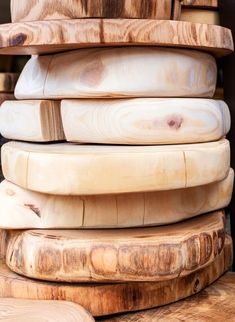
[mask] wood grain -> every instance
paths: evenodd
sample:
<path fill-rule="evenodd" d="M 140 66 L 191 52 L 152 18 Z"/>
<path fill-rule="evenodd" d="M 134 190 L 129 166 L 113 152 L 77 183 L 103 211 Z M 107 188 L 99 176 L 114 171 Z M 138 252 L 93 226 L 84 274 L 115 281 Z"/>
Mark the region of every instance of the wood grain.
<path fill-rule="evenodd" d="M 77 19 L 73 20 L 61 20 L 17 23 L 0 25 L 0 54 L 16 55 L 23 54 L 43 54 L 57 52 L 88 47 L 117 46 L 145 46 L 178 47 L 202 50 L 208 51 L 217 56 L 227 55 L 233 51 L 233 43 L 231 30 L 218 26 L 178 21 L 161 20 L 121 19 Z"/>
<path fill-rule="evenodd" d="M 61 322 L 94 322 L 94 320 L 90 314 L 83 308 L 80 305 L 68 302 L 62 301 L 41 301 L 21 299 L 3 298 L 5 299 L 0 299 L 0 321 L 9 322 L 50 322 L 54 321 Z"/>
<path fill-rule="evenodd" d="M 0 229 L 0 260 L 5 259 L 6 254 L 7 240 L 7 231 L 2 229 Z"/>
<path fill-rule="evenodd" d="M 14 94 L 8 93 L 0 93 L 0 106 L 4 101 L 9 100 L 13 100 L 15 99 Z"/>
<path fill-rule="evenodd" d="M 61 53 L 56 55 L 36 56 L 32 57 L 21 74 L 15 90 L 16 99 L 51 99 L 74 98 L 86 98 L 137 97 L 212 97 L 215 91 L 217 74 L 217 68 L 215 60 L 212 56 L 201 52 L 178 49 L 174 49 L 143 47 L 124 47 L 120 48 L 93 48 L 74 51 L 67 53 Z"/>
<path fill-rule="evenodd" d="M 152 226 L 170 224 L 194 217 L 198 215 L 219 209 L 225 208 L 229 203 L 231 199 L 233 187 L 234 173 L 231 168 L 228 177 L 219 182 L 192 188 L 180 189 L 168 191 L 108 195 L 78 196 L 64 196 L 43 194 L 24 189 L 7 181 L 3 181 L 0 185 L 0 227 L 7 229 L 54 228 L 58 229 L 95 228 L 116 228 Z"/>
<path fill-rule="evenodd" d="M 187 8 L 183 8 L 181 12 L 181 15 L 180 20 L 182 21 L 186 21 L 190 22 L 199 23 L 206 24 L 204 23 L 215 25 L 220 25 L 219 11 L 201 9 Z"/>
<path fill-rule="evenodd" d="M 0 93 L 9 93 L 14 92 L 15 87 L 17 80 L 19 76 L 19 74 L 15 73 L 0 73 Z"/>
<path fill-rule="evenodd" d="M 0 297 L 6 297 L 45 300 L 65 300 L 74 302 L 80 304 L 94 316 L 98 316 L 138 310 L 165 305 L 199 292 L 201 290 L 213 282 L 225 272 L 228 270 L 232 262 L 232 240 L 227 235 L 224 248 L 218 257 L 209 265 L 187 276 L 179 276 L 173 280 L 161 282 L 138 282 L 126 283 L 104 284 L 84 284 L 52 283 L 33 280 L 22 277 L 10 271 L 3 262 L 0 266 Z"/>
<path fill-rule="evenodd" d="M 218 8 L 218 0 L 182 0 L 182 5 L 185 6 L 193 7 L 206 8 Z"/>
<path fill-rule="evenodd" d="M 56 101 L 38 100 L 33 101 L 27 100 L 29 101 L 5 101 L 2 105 L 0 111 L 0 133 L 6 138 L 27 141 L 38 142 L 59 141 L 65 139 L 62 123 L 60 112 L 60 102 Z"/>
<path fill-rule="evenodd" d="M 2 148 L 2 163 L 4 178 L 26 189 L 53 194 L 72 195 L 81 195 L 104 194 L 168 190 L 191 187 L 212 183 L 222 180 L 228 175 L 230 162 L 230 149 L 229 142 L 223 139 L 215 142 L 198 144 L 154 146 L 107 146 L 79 145 L 66 143 L 45 145 L 16 142 L 5 143 Z"/>

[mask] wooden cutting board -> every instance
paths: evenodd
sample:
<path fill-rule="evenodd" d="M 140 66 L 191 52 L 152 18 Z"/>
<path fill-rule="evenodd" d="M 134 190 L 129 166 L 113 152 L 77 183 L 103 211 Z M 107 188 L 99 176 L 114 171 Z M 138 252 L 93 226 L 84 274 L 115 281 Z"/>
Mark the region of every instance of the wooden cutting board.
<path fill-rule="evenodd" d="M 180 8 L 180 0 L 147 0 L 149 1 L 141 0 L 112 0 L 111 2 L 108 0 L 71 0 L 67 1 L 59 0 L 39 0 L 37 1 L 29 0 L 23 3 L 16 0 L 11 0 L 11 12 L 12 22 L 43 20 L 73 19 L 80 18 L 131 18 L 154 19 L 170 19 L 179 20 Z"/>
<path fill-rule="evenodd" d="M 7 229 L 12 229 L 49 228 L 53 229 L 100 228 L 116 228 L 152 226 L 170 224 L 191 218 L 197 215 L 224 208 L 229 204 L 232 194 L 234 174 L 233 170 L 231 169 L 227 178 L 219 182 L 191 188 L 154 192 L 107 195 L 77 196 L 69 196 L 51 195 L 39 193 L 24 189 L 7 181 L 3 181 L 0 185 L 0 227 Z"/>
<path fill-rule="evenodd" d="M 214 262 L 199 270 L 190 274 L 189 276 L 180 276 L 173 280 L 161 282 L 142 282 L 106 284 L 84 284 L 52 283 L 33 280 L 22 277 L 10 271 L 3 262 L 0 266 L 0 297 L 5 297 L 47 300 L 65 300 L 74 302 L 80 304 L 94 316 L 106 315 L 130 311 L 134 311 L 168 304 L 196 293 L 213 282 L 225 272 L 228 270 L 232 262 L 232 240 L 227 236 L 224 249 Z"/>
<path fill-rule="evenodd" d="M 204 50 L 218 56 L 223 56 L 233 52 L 233 41 L 231 31 L 223 27 L 204 24 L 197 24 L 188 22 L 164 20 L 128 19 L 77 19 L 73 20 L 61 20 L 47 21 L 25 22 L 0 25 L 0 54 L 15 55 L 24 54 L 41 54 L 57 52 L 88 47 L 119 46 L 146 46 L 177 47 Z M 185 64 L 181 64 L 182 69 Z M 143 75 L 143 69 L 140 74 Z"/>
<path fill-rule="evenodd" d="M 191 7 L 208 8 L 214 8 L 214 9 L 218 8 L 218 0 L 182 0 L 182 5 L 185 6 Z"/>
<path fill-rule="evenodd" d="M 61 322 L 94 322 L 94 320 L 90 314 L 83 308 L 77 304 L 72 303 L 63 301 L 41 301 L 21 299 L 3 298 L 5 299 L 0 299 L 0 321 L 9 322 L 50 322 L 54 321 Z"/>
<path fill-rule="evenodd" d="M 225 219 L 223 211 L 218 211 L 179 223 L 161 227 L 101 230 L 29 230 L 22 232 L 11 232 L 8 242 L 6 262 L 10 269 L 19 274 L 29 277 L 42 280 L 70 282 L 103 282 L 126 281 L 161 281 L 173 279 L 179 276 L 188 275 L 192 272 L 211 263 L 221 251 L 224 245 L 225 231 L 224 223 Z"/>
<path fill-rule="evenodd" d="M 21 74 L 15 90 L 15 95 L 17 99 L 48 99 L 78 98 L 145 97 L 212 97 L 215 91 L 217 74 L 217 68 L 215 60 L 212 56 L 205 53 L 180 49 L 169 49 L 145 47 L 125 47 L 121 48 L 93 48 L 62 53 L 55 55 L 39 56 L 35 56 L 29 61 Z"/>
<path fill-rule="evenodd" d="M 14 92 L 15 87 L 17 79 L 18 79 L 19 75 L 20 74 L 14 73 L 0 73 L 0 93 L 7 93 Z"/>
<path fill-rule="evenodd" d="M 181 12 L 181 16 L 180 19 L 181 21 L 185 21 L 197 23 L 201 23 L 206 24 L 204 23 L 215 25 L 220 25 L 220 21 L 219 12 L 214 10 L 210 10 L 189 8 L 183 8 Z"/>
<path fill-rule="evenodd" d="M 0 93 L 0 106 L 4 101 L 9 100 L 13 100 L 15 99 L 14 94 L 8 93 Z"/>
<path fill-rule="evenodd" d="M 208 287 L 200 293 L 187 299 L 161 308 L 130 314 L 114 317 L 107 318 L 99 320 L 105 322 L 148 322 L 152 321 L 167 322 L 183 322 L 181 321 L 193 322 L 224 321 L 228 321 L 235 322 L 235 301 L 234 297 L 235 291 L 235 273 L 227 273 L 212 285 Z"/>
<path fill-rule="evenodd" d="M 16 142 L 9 142 L 2 146 L 2 163 L 4 178 L 22 187 L 35 191 L 53 194 L 72 195 L 81 195 L 104 194 L 166 190 L 191 187 L 207 184 L 222 180 L 228 175 L 230 164 L 230 146 L 227 140 L 223 139 L 216 142 L 198 144 L 153 146 L 127 146 L 79 145 L 66 143 L 45 145 Z"/>

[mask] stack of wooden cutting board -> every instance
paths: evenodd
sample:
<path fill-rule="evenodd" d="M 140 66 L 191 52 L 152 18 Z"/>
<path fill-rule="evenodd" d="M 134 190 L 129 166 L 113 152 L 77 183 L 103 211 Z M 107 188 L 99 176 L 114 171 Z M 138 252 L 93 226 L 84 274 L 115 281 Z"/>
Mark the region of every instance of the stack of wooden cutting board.
<path fill-rule="evenodd" d="M 178 301 L 200 291 L 212 283 L 228 270 L 232 261 L 232 242 L 225 229 L 225 215 L 222 209 L 230 203 L 234 174 L 230 166 L 230 146 L 225 137 L 230 127 L 230 113 L 225 102 L 212 99 L 216 87 L 217 69 L 215 57 L 226 55 L 234 49 L 230 30 L 218 26 L 195 24 L 191 22 L 172 21 L 180 11 L 180 1 L 151 0 L 148 7 L 145 1 L 118 0 L 113 7 L 101 0 L 95 7 L 93 1 L 40 1 L 31 5 L 12 0 L 12 15 L 14 23 L 0 26 L 0 54 L 33 54 L 18 80 L 15 92 L 17 100 L 4 102 L 0 110 L 0 131 L 6 138 L 15 140 L 4 145 L 2 151 L 4 180 L 0 186 L 0 228 L 6 229 L 6 257 L 0 264 L 0 297 L 33 300 L 67 300 L 81 305 L 95 317 L 156 307 Z M 1 305 L 15 305 L 17 313 L 31 304 L 6 299 Z M 50 312 L 50 304 L 44 302 L 32 303 L 38 313 L 43 307 Z M 77 306 L 79 322 L 84 311 Z M 86 315 L 87 321 L 92 321 L 91 317 Z"/>

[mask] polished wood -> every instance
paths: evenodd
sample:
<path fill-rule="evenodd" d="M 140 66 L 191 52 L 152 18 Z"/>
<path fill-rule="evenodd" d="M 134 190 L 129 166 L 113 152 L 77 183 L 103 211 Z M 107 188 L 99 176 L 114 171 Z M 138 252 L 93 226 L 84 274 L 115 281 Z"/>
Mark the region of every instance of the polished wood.
<path fill-rule="evenodd" d="M 19 74 L 15 73 L 0 73 L 0 93 L 9 93 L 14 92 L 15 87 L 17 80 L 19 76 Z"/>

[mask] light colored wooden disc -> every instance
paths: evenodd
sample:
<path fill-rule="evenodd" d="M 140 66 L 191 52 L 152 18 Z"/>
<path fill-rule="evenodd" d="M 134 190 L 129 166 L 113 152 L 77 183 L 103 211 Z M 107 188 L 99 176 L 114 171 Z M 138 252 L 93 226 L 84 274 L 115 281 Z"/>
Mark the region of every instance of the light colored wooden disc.
<path fill-rule="evenodd" d="M 42 280 L 70 282 L 86 282 L 139 281 L 163 281 L 186 275 L 212 262 L 221 251 L 224 244 L 225 232 L 224 223 L 225 219 L 222 210 L 179 223 L 161 227 L 101 230 L 28 230 L 20 233 L 16 231 L 11 233 L 8 242 L 6 262 L 11 270 L 25 276 Z"/>
<path fill-rule="evenodd" d="M 0 321 L 9 322 L 55 322 L 53 321 L 62 322 L 94 322 L 94 320 L 90 314 L 83 308 L 80 305 L 68 302 L 62 301 L 41 301 L 21 299 L 4 298 L 0 300 Z"/>
<path fill-rule="evenodd" d="M 108 0 L 71 0 L 67 1 L 59 0 L 42 0 L 22 2 L 15 0 L 11 0 L 11 12 L 12 22 L 51 20 L 65 19 L 88 18 L 130 18 L 153 19 L 172 19 L 179 20 L 179 14 L 180 0 L 147 0 L 149 1 L 141 0 L 112 0 L 111 2 Z"/>
<path fill-rule="evenodd" d="M 234 174 L 233 170 L 230 170 L 228 177 L 220 182 L 202 186 L 191 188 L 154 192 L 107 195 L 79 196 L 60 196 L 37 193 L 19 187 L 7 181 L 3 181 L 0 185 L 0 227 L 7 229 L 54 228 L 58 229 L 62 228 L 66 229 L 87 228 L 119 228 L 163 225 L 172 223 L 191 218 L 198 215 L 226 207 L 230 202 L 232 194 Z"/>
<path fill-rule="evenodd" d="M 182 5 L 185 6 L 191 7 L 208 8 L 212 8 L 217 9 L 218 7 L 218 0 L 182 0 Z"/>
<path fill-rule="evenodd" d="M 196 293 L 210 284 L 228 270 L 232 262 L 232 243 L 231 238 L 226 237 L 225 246 L 220 255 L 216 257 L 215 261 L 201 269 L 186 276 L 179 276 L 175 279 L 161 282 L 141 282 L 106 284 L 68 284 L 37 281 L 22 277 L 10 271 L 3 262 L 0 266 L 0 297 L 6 297 L 45 300 L 65 300 L 74 302 L 80 304 L 94 316 L 98 316 L 150 308 L 168 304 Z"/>
<path fill-rule="evenodd" d="M 180 19 L 181 21 L 185 21 L 197 23 L 205 23 L 215 25 L 220 25 L 220 21 L 219 12 L 214 10 L 210 10 L 189 8 L 183 8 L 181 12 L 181 16 Z"/>
<path fill-rule="evenodd" d="M 210 55 L 205 53 L 180 49 L 174 49 L 143 47 L 124 47 L 120 48 L 98 48 L 86 49 L 57 54 L 58 55 L 35 56 L 29 61 L 21 74 L 15 90 L 15 96 L 19 99 L 51 99 L 74 98 L 88 98 L 135 97 L 213 97 L 216 85 L 217 69 L 215 59 Z"/>
<path fill-rule="evenodd" d="M 113 46 L 146 46 L 179 47 L 202 50 L 210 52 L 217 56 L 227 55 L 233 51 L 233 41 L 231 31 L 226 28 L 218 26 L 178 21 L 163 20 L 129 19 L 74 19 L 70 20 L 61 20 L 47 21 L 25 22 L 0 25 L 0 54 L 16 55 L 21 54 L 41 54 L 57 52 L 88 47 Z M 182 69 L 185 64 L 181 64 Z M 143 75 L 143 69 L 140 73 Z"/>
<path fill-rule="evenodd" d="M 28 100 L 26 101 L 18 101 L 5 101 L 2 105 L 0 111 L 0 132 L 4 138 L 28 141 L 43 142 L 63 140 L 65 139 L 60 112 L 60 102 L 58 101 L 37 100 L 33 101 Z"/>
<path fill-rule="evenodd" d="M 19 74 L 15 73 L 0 73 L 0 92 L 3 93 L 5 92 L 6 93 L 14 92 L 16 82 L 19 76 Z"/>
<path fill-rule="evenodd" d="M 9 100 L 13 100 L 15 99 L 14 94 L 8 93 L 0 93 L 0 106 L 4 101 Z"/>
<path fill-rule="evenodd" d="M 230 163 L 230 149 L 229 142 L 225 139 L 215 142 L 198 144 L 155 146 L 105 146 L 66 144 L 52 144 L 48 145 L 13 142 L 6 143 L 2 148 L 2 163 L 4 178 L 22 187 L 35 191 L 53 194 L 76 195 L 108 194 L 115 193 L 138 192 L 164 190 L 168 190 L 198 186 L 222 180 L 228 175 Z"/>

